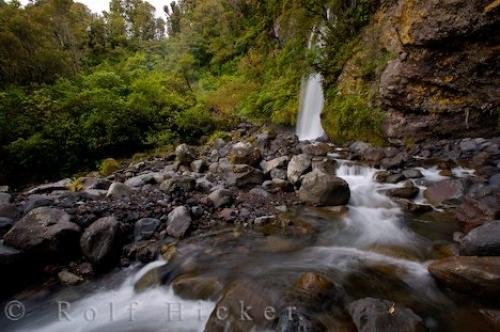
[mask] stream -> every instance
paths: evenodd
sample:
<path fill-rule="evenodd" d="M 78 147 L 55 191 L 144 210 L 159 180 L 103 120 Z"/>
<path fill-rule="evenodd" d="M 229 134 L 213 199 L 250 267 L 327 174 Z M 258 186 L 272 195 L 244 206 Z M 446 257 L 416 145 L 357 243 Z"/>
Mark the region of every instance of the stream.
<path fill-rule="evenodd" d="M 181 269 L 192 274 L 218 277 L 225 284 L 243 278 L 261 285 L 269 297 L 280 297 L 280 290 L 292 284 L 301 273 L 309 271 L 319 272 L 330 277 L 343 287 L 350 298 L 375 297 L 388 299 L 411 308 L 422 318 L 427 329 L 433 331 L 467 330 L 466 326 L 481 327 L 480 319 L 469 313 L 469 308 L 474 308 L 476 304 L 440 290 L 425 268 L 430 260 L 445 256 L 460 225 L 447 219 L 445 212 L 436 211 L 416 217 L 406 213 L 382 191 L 396 186 L 372 181 L 375 169 L 340 160 L 337 175 L 346 180 L 351 188 L 351 200 L 346 213 L 340 214 L 327 208 L 292 207 L 285 215 L 301 225 L 305 232 L 269 228 L 241 231 L 234 227 L 221 229 L 187 241 L 185 246 L 178 249 Z M 142 267 L 136 266 L 109 274 L 94 282 L 28 295 L 22 300 L 27 314 L 18 321 L 1 320 L 3 331 L 202 331 L 216 303 L 215 299 L 204 301 L 189 301 L 176 296 L 170 286 L 158 285 L 141 292 L 134 291 L 134 284 L 149 271 L 170 266 L 163 261 L 157 261 Z M 348 318 L 341 314 L 332 321 L 327 319 L 322 322 L 331 330 L 353 330 Z M 422 169 L 424 177 L 415 181 L 422 189 L 431 182 L 441 179 L 436 169 Z M 455 175 L 460 176 L 468 174 L 467 170 L 455 169 Z M 415 201 L 425 202 L 420 195 Z M 193 265 L 197 268 L 184 268 Z"/>

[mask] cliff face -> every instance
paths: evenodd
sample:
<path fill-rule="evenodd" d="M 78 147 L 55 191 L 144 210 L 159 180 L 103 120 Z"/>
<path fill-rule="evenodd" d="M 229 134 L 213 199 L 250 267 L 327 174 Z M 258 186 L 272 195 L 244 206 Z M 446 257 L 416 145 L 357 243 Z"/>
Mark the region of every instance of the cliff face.
<path fill-rule="evenodd" d="M 388 139 L 408 139 L 419 140 L 428 137 L 448 137 L 490 135 L 498 133 L 498 123 L 500 99 L 500 14 L 500 0 L 400 0 L 383 2 L 372 22 L 363 32 L 358 50 L 345 67 L 338 83 L 340 93 L 355 93 L 360 85 L 370 87 L 375 103 L 386 112 L 384 132 Z M 390 61 L 385 60 L 373 78 L 363 77 L 357 64 L 383 57 L 381 54 L 389 54 Z"/>

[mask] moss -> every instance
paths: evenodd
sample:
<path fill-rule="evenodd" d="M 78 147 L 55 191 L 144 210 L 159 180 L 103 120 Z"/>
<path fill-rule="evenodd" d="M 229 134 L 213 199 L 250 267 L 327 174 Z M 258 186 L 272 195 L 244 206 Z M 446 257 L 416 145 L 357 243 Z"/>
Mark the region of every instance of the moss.
<path fill-rule="evenodd" d="M 82 183 L 79 178 L 74 178 L 69 186 L 68 185 L 68 190 L 72 192 L 78 192 L 82 191 L 84 187 Z"/>
<path fill-rule="evenodd" d="M 120 169 L 120 165 L 119 164 L 116 160 L 112 158 L 108 158 L 108 159 L 103 160 L 100 165 L 99 170 L 100 174 L 104 176 L 108 176 L 112 174 Z"/>
<path fill-rule="evenodd" d="M 384 143 L 382 125 L 384 118 L 384 113 L 380 109 L 370 107 L 366 99 L 360 95 L 336 95 L 328 101 L 322 119 L 323 125 L 328 136 L 334 141 L 340 143 L 355 140 L 360 140 L 369 142 L 379 145 Z"/>

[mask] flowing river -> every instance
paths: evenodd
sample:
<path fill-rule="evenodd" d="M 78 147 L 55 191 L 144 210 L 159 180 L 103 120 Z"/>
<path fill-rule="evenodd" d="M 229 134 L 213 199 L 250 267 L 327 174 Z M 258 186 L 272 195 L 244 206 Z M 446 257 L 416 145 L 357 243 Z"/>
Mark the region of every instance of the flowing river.
<path fill-rule="evenodd" d="M 427 329 L 433 331 L 456 331 L 480 324 L 473 315 L 466 314 L 475 304 L 462 299 L 453 298 L 439 289 L 425 268 L 430 260 L 441 257 L 452 241 L 453 233 L 460 228 L 454 221 L 447 220 L 445 212 L 436 211 L 415 217 L 405 212 L 382 191 L 396 185 L 376 183 L 373 179 L 375 169 L 340 160 L 336 174 L 349 182 L 352 194 L 348 211 L 343 214 L 324 208 L 295 207 L 288 210 L 287 217 L 300 222 L 303 228 L 316 230 L 299 234 L 273 229 L 239 231 L 234 227 L 221 229 L 192 240 L 179 252 L 183 258 L 179 266 L 199 276 L 215 276 L 226 283 L 241 278 L 267 286 L 262 288 L 268 297 L 280 296 L 279 290 L 293 283 L 299 274 L 308 271 L 315 271 L 331 277 L 351 298 L 370 297 L 384 298 L 410 307 L 422 318 Z M 23 301 L 27 314 L 19 321 L 2 321 L 3 331 L 194 331 L 203 331 L 217 300 L 197 301 L 186 300 L 175 295 L 167 280 L 142 292 L 134 291 L 134 284 L 149 271 L 167 266 L 162 260 L 141 268 L 133 267 L 109 274 L 97 281 L 76 286 L 26 295 Z M 322 320 L 329 330 L 352 331 L 348 316 L 340 314 L 333 320 Z M 433 169 L 422 169 L 424 177 L 416 182 L 423 188 L 428 184 L 443 178 Z M 465 171 L 457 169 L 455 174 L 460 175 Z M 196 264 L 196 269 L 185 268 Z M 168 273 L 175 274 L 177 270 L 173 269 Z M 423 203 L 423 197 L 416 198 Z"/>

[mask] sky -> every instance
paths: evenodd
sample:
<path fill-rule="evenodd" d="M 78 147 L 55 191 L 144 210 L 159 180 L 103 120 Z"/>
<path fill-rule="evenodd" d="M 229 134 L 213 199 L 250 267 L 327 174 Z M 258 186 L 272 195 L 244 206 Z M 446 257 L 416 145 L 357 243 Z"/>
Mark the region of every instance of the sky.
<path fill-rule="evenodd" d="M 85 4 L 88 8 L 94 12 L 100 13 L 101 12 L 109 9 L 109 0 L 75 0 L 78 2 Z M 163 7 L 171 2 L 173 0 L 145 0 L 156 7 L 156 12 L 157 16 L 161 16 L 164 17 Z M 25 4 L 29 2 L 29 0 L 21 0 L 21 4 Z"/>

